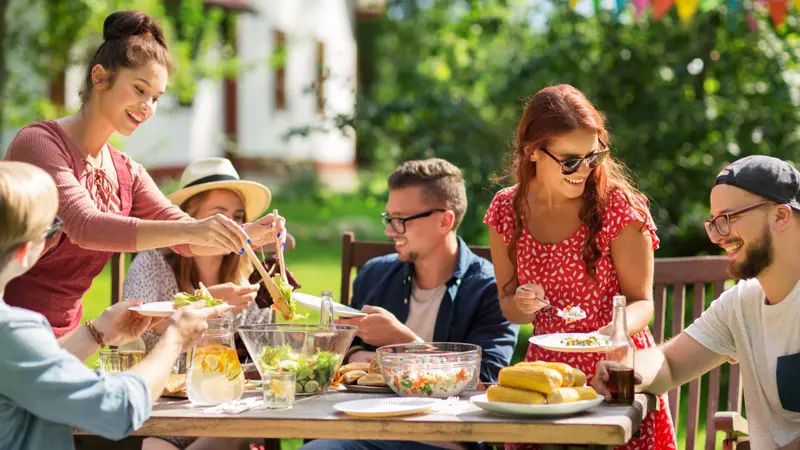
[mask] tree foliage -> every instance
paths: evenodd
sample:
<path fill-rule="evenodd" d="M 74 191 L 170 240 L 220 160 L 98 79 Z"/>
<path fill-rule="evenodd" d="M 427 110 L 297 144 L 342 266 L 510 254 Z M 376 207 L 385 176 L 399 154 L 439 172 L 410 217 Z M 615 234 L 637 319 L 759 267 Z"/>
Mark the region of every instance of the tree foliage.
<path fill-rule="evenodd" d="M 708 214 L 708 193 L 714 178 L 724 163 L 749 154 L 769 154 L 792 160 L 800 157 L 800 105 L 797 80 L 800 45 L 798 16 L 790 17 L 780 34 L 772 28 L 764 11 L 757 11 L 757 31 L 750 30 L 745 20 L 727 14 L 722 6 L 698 13 L 691 22 L 681 23 L 674 10 L 657 23 L 645 16 L 637 20 L 617 17 L 614 11 L 599 11 L 590 18 L 569 10 L 565 2 L 556 1 L 550 13 L 528 9 L 528 3 L 493 0 L 450 2 L 416 2 L 406 0 L 390 2 L 388 17 L 382 21 L 364 60 L 368 61 L 375 80 L 359 98 L 356 114 L 349 123 L 358 131 L 360 149 L 369 163 L 388 169 L 401 160 L 432 156 L 444 157 L 460 166 L 467 181 L 470 207 L 460 233 L 473 242 L 485 241 L 483 214 L 499 185 L 493 181 L 504 172 L 511 140 L 526 99 L 545 86 L 567 82 L 581 89 L 609 119 L 613 154 L 631 169 L 641 189 L 648 195 L 663 243 L 659 256 L 690 255 L 713 250 L 699 224 Z"/>
<path fill-rule="evenodd" d="M 132 9 L 144 11 L 158 21 L 164 29 L 172 55 L 178 69 L 171 80 L 170 91 L 182 104 L 190 103 L 195 93 L 196 81 L 205 77 L 216 77 L 228 75 L 238 70 L 229 42 L 220 32 L 231 26 L 234 16 L 217 8 L 207 8 L 202 0 L 0 0 L 0 38 L 0 60 L 4 61 L 0 68 L 0 130 L 10 127 L 17 127 L 34 120 L 56 117 L 66 112 L 50 101 L 49 83 L 61 76 L 70 65 L 86 65 L 102 41 L 103 22 L 108 14 L 115 11 Z M 221 51 L 210 51 L 212 47 Z"/>

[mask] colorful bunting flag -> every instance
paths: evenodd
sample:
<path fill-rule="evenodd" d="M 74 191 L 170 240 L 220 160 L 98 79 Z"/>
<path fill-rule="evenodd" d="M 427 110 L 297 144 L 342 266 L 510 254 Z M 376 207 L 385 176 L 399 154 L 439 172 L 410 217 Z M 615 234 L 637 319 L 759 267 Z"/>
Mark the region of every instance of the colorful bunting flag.
<path fill-rule="evenodd" d="M 653 18 L 657 21 L 666 13 L 670 10 L 674 3 L 674 0 L 653 0 Z"/>
<path fill-rule="evenodd" d="M 800 12 L 800 0 L 793 0 L 794 6 L 797 11 Z"/>
<path fill-rule="evenodd" d="M 690 20 L 698 10 L 699 4 L 699 0 L 675 0 L 675 1 L 680 19 L 685 22 Z"/>
<path fill-rule="evenodd" d="M 729 29 L 735 28 L 740 23 L 741 9 L 741 4 L 740 0 L 728 0 L 726 4 L 726 21 Z"/>
<path fill-rule="evenodd" d="M 782 25 L 785 19 L 787 13 L 788 5 L 788 0 L 768 0 L 768 7 L 771 18 L 773 23 L 776 28 Z"/>
<path fill-rule="evenodd" d="M 627 3 L 627 0 L 615 0 L 616 2 L 616 10 L 618 17 L 624 11 Z"/>
<path fill-rule="evenodd" d="M 746 21 L 751 31 L 756 31 L 757 29 L 757 23 L 751 11 L 748 11 L 746 15 Z"/>
<path fill-rule="evenodd" d="M 570 10 L 574 10 L 578 2 L 578 0 L 569 0 L 569 6 Z"/>
<path fill-rule="evenodd" d="M 644 11 L 647 7 L 650 2 L 650 0 L 633 0 L 634 9 L 635 15 L 638 18 Z"/>

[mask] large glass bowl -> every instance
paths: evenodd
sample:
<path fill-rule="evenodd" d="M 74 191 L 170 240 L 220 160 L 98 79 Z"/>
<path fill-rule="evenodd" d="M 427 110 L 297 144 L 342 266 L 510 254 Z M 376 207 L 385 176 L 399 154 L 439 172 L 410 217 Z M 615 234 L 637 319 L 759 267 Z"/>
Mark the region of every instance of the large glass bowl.
<path fill-rule="evenodd" d="M 482 347 L 473 344 L 451 343 L 421 343 L 419 344 L 405 344 L 385 346 L 377 349 L 377 360 L 384 378 L 392 390 L 399 395 L 443 398 L 461 394 L 464 390 L 476 387 L 479 381 Z"/>
<path fill-rule="evenodd" d="M 326 393 L 340 366 L 344 354 L 350 346 L 357 330 L 356 326 L 342 325 L 325 326 L 294 324 L 260 324 L 238 327 L 238 332 L 260 375 L 267 371 L 288 371 L 296 373 L 296 391 L 298 395 L 307 394 Z"/>

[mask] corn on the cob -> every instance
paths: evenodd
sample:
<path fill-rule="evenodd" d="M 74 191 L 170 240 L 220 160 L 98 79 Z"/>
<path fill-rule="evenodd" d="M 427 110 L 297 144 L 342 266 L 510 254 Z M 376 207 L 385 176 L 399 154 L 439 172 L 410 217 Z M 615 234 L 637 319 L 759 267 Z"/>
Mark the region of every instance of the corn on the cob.
<path fill-rule="evenodd" d="M 587 382 L 587 378 L 585 373 L 582 371 L 578 369 L 573 369 L 574 380 L 573 385 L 574 387 L 578 387 L 585 386 Z"/>
<path fill-rule="evenodd" d="M 574 402 L 581 400 L 581 398 L 575 388 L 569 387 L 562 387 L 558 388 L 551 393 L 547 395 L 547 404 L 556 404 Z"/>
<path fill-rule="evenodd" d="M 492 385 L 487 390 L 487 399 L 491 402 L 500 402 L 524 404 L 544 404 L 546 401 L 544 394 L 539 392 L 513 388 L 497 385 Z"/>
<path fill-rule="evenodd" d="M 574 371 L 572 367 L 567 364 L 563 363 L 539 361 L 532 362 L 525 362 L 519 363 L 516 365 L 525 367 L 538 366 L 545 367 L 556 370 L 562 375 L 562 387 L 572 387 L 574 383 Z"/>
<path fill-rule="evenodd" d="M 537 391 L 548 395 L 561 385 L 563 380 L 560 373 L 556 370 L 545 367 L 525 367 L 513 366 L 501 369 L 499 373 L 499 385 L 507 387 L 511 387 L 526 390 Z"/>
<path fill-rule="evenodd" d="M 579 394 L 581 400 L 594 400 L 598 395 L 596 391 L 592 387 L 588 386 L 584 386 L 580 387 L 576 387 L 572 388 Z"/>

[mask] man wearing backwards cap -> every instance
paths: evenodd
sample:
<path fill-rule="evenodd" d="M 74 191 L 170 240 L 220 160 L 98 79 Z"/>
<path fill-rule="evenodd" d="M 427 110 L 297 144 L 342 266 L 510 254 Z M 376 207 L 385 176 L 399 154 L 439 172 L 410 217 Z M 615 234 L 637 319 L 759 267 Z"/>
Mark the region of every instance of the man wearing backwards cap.
<path fill-rule="evenodd" d="M 743 158 L 726 167 L 718 176 L 711 192 L 711 219 L 703 222 L 709 238 L 728 253 L 730 274 L 742 280 L 723 294 L 689 327 L 661 347 L 639 351 L 636 355 L 637 382 L 645 392 L 663 393 L 699 377 L 730 359 L 736 359 L 741 368 L 751 447 L 760 450 L 800 450 L 800 305 L 800 172 L 787 162 L 772 157 L 757 155 Z M 592 384 L 599 393 L 608 397 L 608 368 L 617 366 L 612 362 L 600 362 Z"/>

